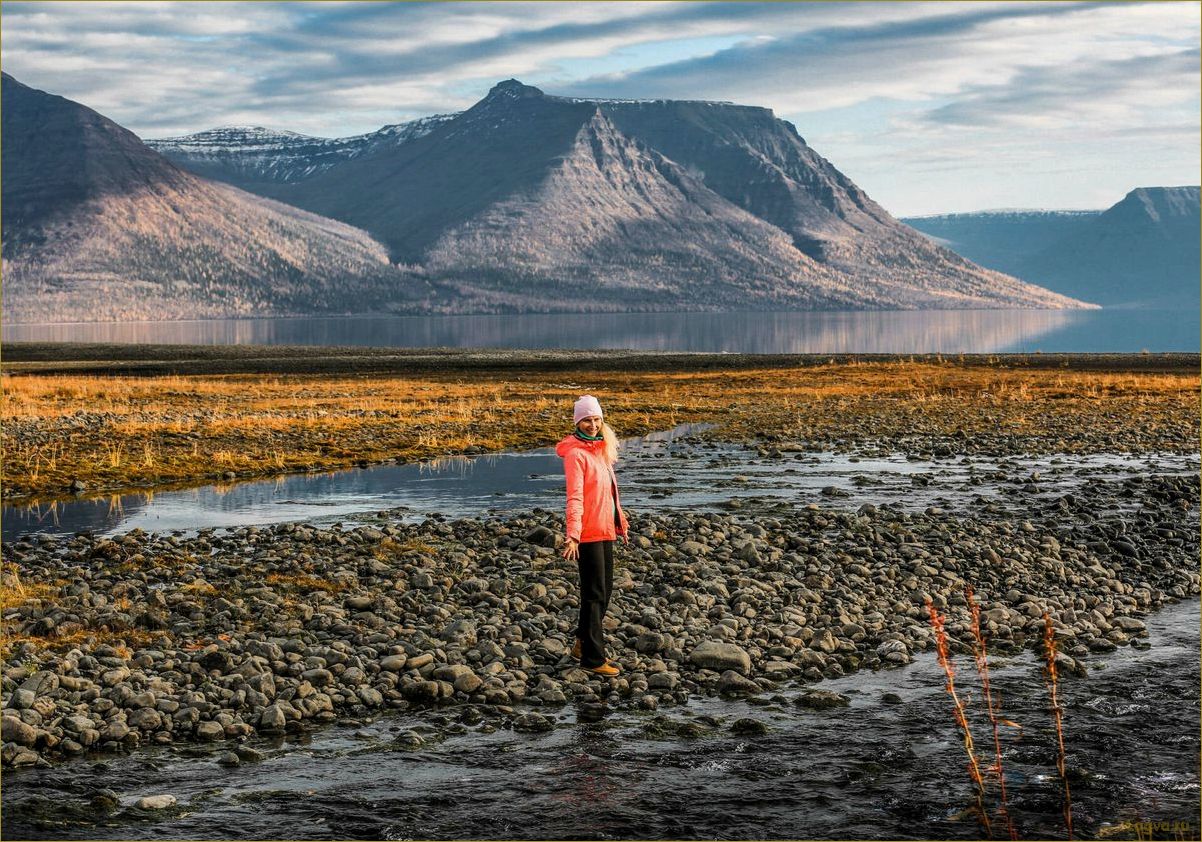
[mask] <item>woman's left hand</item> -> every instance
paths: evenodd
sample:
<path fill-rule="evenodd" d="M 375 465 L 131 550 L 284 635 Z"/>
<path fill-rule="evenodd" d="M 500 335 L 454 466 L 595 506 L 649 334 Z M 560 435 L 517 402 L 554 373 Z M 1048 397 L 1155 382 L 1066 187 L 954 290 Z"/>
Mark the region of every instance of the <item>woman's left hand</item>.
<path fill-rule="evenodd" d="M 567 560 L 571 561 L 579 559 L 579 544 L 575 539 L 568 538 L 565 543 L 562 555 Z"/>

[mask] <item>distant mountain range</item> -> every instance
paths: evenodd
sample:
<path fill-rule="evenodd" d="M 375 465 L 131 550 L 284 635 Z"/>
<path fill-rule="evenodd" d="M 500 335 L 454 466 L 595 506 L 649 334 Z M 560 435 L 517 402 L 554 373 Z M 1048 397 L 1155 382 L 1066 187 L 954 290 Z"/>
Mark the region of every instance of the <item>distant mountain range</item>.
<path fill-rule="evenodd" d="M 893 219 L 768 109 L 709 102 L 588 100 L 553 97 L 509 79 L 467 111 L 389 127 L 353 138 L 326 140 L 261 129 L 225 129 L 147 143 L 83 105 L 29 88 L 4 74 L 3 219 L 6 320 L 90 320 L 329 312 L 460 312 L 880 308 L 1074 307 L 1082 303 L 974 264 Z"/>
<path fill-rule="evenodd" d="M 1202 190 L 1197 186 L 1137 188 L 1106 211 L 998 211 L 902 219 L 905 223 L 973 261 L 1071 296 L 1080 297 L 1108 306 L 1199 307 L 1202 272 Z"/>
<path fill-rule="evenodd" d="M 267 190 L 270 185 L 296 182 L 321 174 L 340 163 L 388 146 L 400 145 L 429 133 L 435 126 L 455 118 L 456 114 L 446 114 L 386 126 L 372 133 L 334 139 L 316 137 L 258 127 L 220 127 L 181 137 L 145 140 L 145 144 L 178 165 L 198 175 L 226 182 L 247 190 Z"/>

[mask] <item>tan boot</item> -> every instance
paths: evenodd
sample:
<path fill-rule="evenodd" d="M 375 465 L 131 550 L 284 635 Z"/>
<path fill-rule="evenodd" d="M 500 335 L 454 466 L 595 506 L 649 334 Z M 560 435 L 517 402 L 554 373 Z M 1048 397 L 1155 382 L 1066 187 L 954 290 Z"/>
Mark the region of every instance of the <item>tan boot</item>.
<path fill-rule="evenodd" d="M 601 676 L 608 677 L 618 676 L 620 669 L 612 662 L 607 661 L 606 663 L 595 667 L 584 667 L 587 671 Z"/>

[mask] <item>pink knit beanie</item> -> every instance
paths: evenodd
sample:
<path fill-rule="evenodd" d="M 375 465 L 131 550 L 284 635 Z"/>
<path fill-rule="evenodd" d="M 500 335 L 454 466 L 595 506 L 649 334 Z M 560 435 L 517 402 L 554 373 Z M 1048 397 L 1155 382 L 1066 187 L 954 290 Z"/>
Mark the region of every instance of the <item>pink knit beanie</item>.
<path fill-rule="evenodd" d="M 577 424 L 585 418 L 592 416 L 603 416 L 602 410 L 598 400 L 594 396 L 588 395 L 584 395 L 577 400 L 574 405 L 573 423 Z"/>

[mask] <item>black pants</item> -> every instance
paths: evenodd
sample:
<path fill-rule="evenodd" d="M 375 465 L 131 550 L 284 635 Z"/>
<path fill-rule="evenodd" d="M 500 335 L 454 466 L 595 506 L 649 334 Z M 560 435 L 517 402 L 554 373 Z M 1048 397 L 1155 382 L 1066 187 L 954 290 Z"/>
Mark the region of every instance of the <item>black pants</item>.
<path fill-rule="evenodd" d="M 603 637 L 602 620 L 607 610 L 612 589 L 613 569 L 613 540 L 579 543 L 578 567 L 580 584 L 580 611 L 577 635 L 582 641 L 581 664 L 586 667 L 600 666 L 607 661 Z"/>

